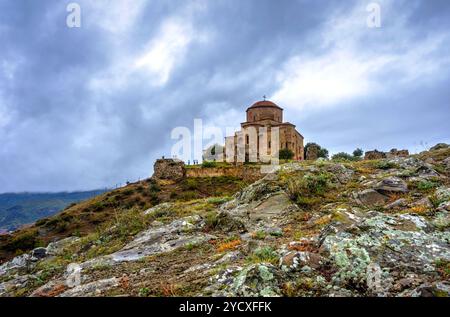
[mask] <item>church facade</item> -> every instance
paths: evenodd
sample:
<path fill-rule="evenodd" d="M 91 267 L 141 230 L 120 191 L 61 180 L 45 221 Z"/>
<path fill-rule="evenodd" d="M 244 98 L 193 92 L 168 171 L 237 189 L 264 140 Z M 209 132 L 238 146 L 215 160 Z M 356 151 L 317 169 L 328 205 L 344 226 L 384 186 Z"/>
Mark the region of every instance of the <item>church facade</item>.
<path fill-rule="evenodd" d="M 293 153 L 293 160 L 304 160 L 304 138 L 296 129 L 294 124 L 287 122 L 283 122 L 283 109 L 276 104 L 267 100 L 263 100 L 255 103 L 246 110 L 246 121 L 241 124 L 241 130 L 236 132 L 234 136 L 230 136 L 225 139 L 224 158 L 227 162 L 235 163 L 252 162 L 266 162 L 268 157 L 276 155 L 278 157 L 279 150 L 288 149 Z"/>

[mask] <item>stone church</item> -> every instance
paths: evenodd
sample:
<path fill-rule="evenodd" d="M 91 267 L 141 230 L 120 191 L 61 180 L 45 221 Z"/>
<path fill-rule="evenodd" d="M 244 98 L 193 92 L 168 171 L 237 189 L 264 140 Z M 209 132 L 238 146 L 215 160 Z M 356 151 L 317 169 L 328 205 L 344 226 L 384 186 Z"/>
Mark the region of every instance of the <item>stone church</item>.
<path fill-rule="evenodd" d="M 246 110 L 246 121 L 241 124 L 241 130 L 236 132 L 234 136 L 227 137 L 224 152 L 224 159 L 228 162 L 238 163 L 239 162 L 262 162 L 267 155 L 277 155 L 281 149 L 288 149 L 292 151 L 294 160 L 304 160 L 304 138 L 296 129 L 294 124 L 287 122 L 283 122 L 283 109 L 275 103 L 267 100 L 263 100 L 255 103 Z"/>

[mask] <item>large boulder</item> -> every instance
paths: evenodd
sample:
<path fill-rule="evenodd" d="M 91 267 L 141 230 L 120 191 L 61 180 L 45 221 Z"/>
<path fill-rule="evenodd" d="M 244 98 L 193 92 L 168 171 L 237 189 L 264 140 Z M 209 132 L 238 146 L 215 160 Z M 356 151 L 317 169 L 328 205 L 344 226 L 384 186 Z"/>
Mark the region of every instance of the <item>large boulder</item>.
<path fill-rule="evenodd" d="M 360 204 L 368 206 L 380 206 L 385 204 L 389 199 L 390 198 L 372 189 L 366 189 L 356 194 L 356 199 Z"/>
<path fill-rule="evenodd" d="M 279 287 L 280 283 L 280 275 L 276 268 L 273 265 L 264 263 L 265 264 L 254 264 L 247 267 L 242 270 L 235 279 L 230 290 L 234 296 L 254 297 L 255 296 L 272 297 L 281 295 L 281 291 Z"/>
<path fill-rule="evenodd" d="M 374 189 L 379 192 L 383 194 L 386 193 L 404 193 L 408 192 L 408 188 L 406 182 L 405 182 L 399 178 L 395 177 L 389 177 L 382 180 L 376 185 Z"/>

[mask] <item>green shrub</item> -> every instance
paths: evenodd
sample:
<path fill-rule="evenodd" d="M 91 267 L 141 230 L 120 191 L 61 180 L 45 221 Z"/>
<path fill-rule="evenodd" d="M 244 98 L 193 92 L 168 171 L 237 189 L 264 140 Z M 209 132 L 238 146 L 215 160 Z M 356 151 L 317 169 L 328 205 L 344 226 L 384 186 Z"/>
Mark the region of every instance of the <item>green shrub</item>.
<path fill-rule="evenodd" d="M 148 297 L 150 293 L 150 290 L 148 288 L 144 287 L 140 289 L 139 292 L 139 296 L 142 297 Z"/>
<path fill-rule="evenodd" d="M 294 153 L 290 149 L 284 148 L 279 151 L 279 159 L 284 160 L 290 160 L 294 157 Z"/>
<path fill-rule="evenodd" d="M 423 191 L 427 191 L 438 187 L 439 185 L 438 183 L 431 181 L 426 180 L 422 180 L 416 184 L 416 188 L 419 190 Z"/>
<path fill-rule="evenodd" d="M 188 190 L 195 190 L 199 188 L 199 184 L 196 179 L 192 178 L 189 178 L 184 181 L 183 187 Z"/>
<path fill-rule="evenodd" d="M 389 169 L 395 168 L 399 167 L 395 163 L 383 160 L 376 163 L 375 166 L 378 169 L 386 170 Z"/>
<path fill-rule="evenodd" d="M 310 142 L 312 143 L 307 143 L 304 148 L 304 155 L 306 159 L 306 154 L 309 147 L 314 146 L 316 146 L 318 149 L 318 156 L 319 158 L 323 158 L 327 159 L 329 155 L 329 153 L 327 149 L 322 147 L 316 143 L 314 143 Z"/>
<path fill-rule="evenodd" d="M 358 158 L 362 157 L 364 153 L 362 149 L 358 148 L 357 149 L 353 151 L 353 156 L 357 158 Z"/>
<path fill-rule="evenodd" d="M 344 152 L 340 152 L 340 153 L 335 154 L 332 156 L 332 160 L 337 161 L 354 161 L 355 159 L 355 157 L 349 154 Z"/>
<path fill-rule="evenodd" d="M 26 231 L 22 233 L 17 234 L 14 238 L 6 244 L 4 248 L 11 251 L 19 251 L 17 250 L 26 251 L 32 249 L 36 246 L 37 242 L 37 237 L 38 233 L 35 229 L 31 231 Z"/>
<path fill-rule="evenodd" d="M 208 212 L 205 218 L 205 227 L 211 230 L 215 228 L 218 224 L 219 221 L 217 212 Z"/>
<path fill-rule="evenodd" d="M 204 168 L 213 168 L 217 166 L 217 163 L 213 161 L 203 161 L 202 166 Z"/>
<path fill-rule="evenodd" d="M 273 248 L 269 247 L 264 247 L 258 248 L 248 257 L 248 261 L 254 263 L 266 262 L 267 263 L 278 264 L 279 257 L 277 253 L 275 252 Z"/>
<path fill-rule="evenodd" d="M 160 186 L 156 183 L 151 183 L 149 187 L 150 192 L 160 192 L 161 190 Z"/>
<path fill-rule="evenodd" d="M 132 190 L 134 189 L 129 188 L 127 189 L 126 189 L 121 192 L 123 194 L 121 195 L 127 196 L 132 195 L 134 191 Z"/>
<path fill-rule="evenodd" d="M 330 187 L 331 182 L 330 181 L 331 177 L 330 173 L 322 172 L 318 174 L 308 174 L 300 178 L 290 178 L 287 182 L 287 186 L 286 190 L 291 199 L 295 201 L 301 205 L 309 205 L 311 200 L 313 199 L 315 195 L 321 195 L 325 193 Z"/>
<path fill-rule="evenodd" d="M 213 197 L 208 199 L 207 202 L 211 204 L 218 205 L 220 205 L 231 200 L 231 197 L 226 196 L 224 197 Z"/>

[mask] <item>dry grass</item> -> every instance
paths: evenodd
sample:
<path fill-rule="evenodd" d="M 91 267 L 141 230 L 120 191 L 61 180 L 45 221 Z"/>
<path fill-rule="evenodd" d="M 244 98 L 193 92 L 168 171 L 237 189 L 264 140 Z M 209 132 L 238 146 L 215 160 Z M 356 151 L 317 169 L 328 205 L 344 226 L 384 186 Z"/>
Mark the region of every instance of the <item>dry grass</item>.
<path fill-rule="evenodd" d="M 236 240 L 229 241 L 222 243 L 220 243 L 217 247 L 217 252 L 221 253 L 222 252 L 234 249 L 240 245 L 241 245 L 242 241 L 239 239 L 234 239 Z"/>

